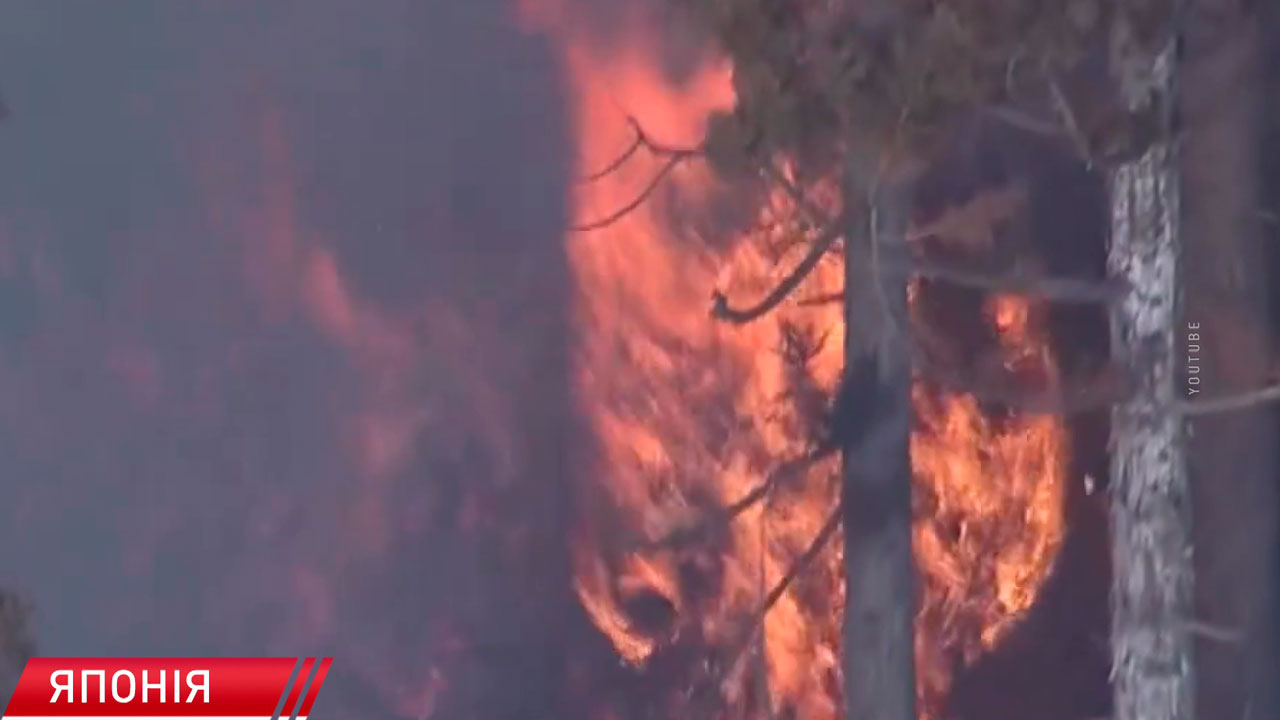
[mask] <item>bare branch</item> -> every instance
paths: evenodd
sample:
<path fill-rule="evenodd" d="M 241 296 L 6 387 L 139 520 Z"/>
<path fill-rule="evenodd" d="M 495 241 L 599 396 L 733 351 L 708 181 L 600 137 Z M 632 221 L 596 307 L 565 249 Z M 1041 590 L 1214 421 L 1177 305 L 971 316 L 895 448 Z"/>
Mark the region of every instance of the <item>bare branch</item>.
<path fill-rule="evenodd" d="M 917 260 L 912 263 L 911 272 L 925 278 L 943 280 L 967 287 L 1034 296 L 1053 301 L 1079 303 L 1106 303 L 1121 297 L 1125 288 L 1122 284 L 1113 280 L 1099 281 L 1068 278 L 1058 278 L 1039 276 L 1022 271 L 997 275 L 965 270 L 957 267 L 929 261 Z"/>
<path fill-rule="evenodd" d="M 1050 74 L 1048 81 L 1048 85 L 1055 108 L 1062 119 L 1063 124 L 1068 136 L 1070 137 L 1087 168 L 1092 169 L 1094 162 L 1089 143 L 1082 131 L 1076 115 L 1056 79 Z"/>
<path fill-rule="evenodd" d="M 629 122 L 635 130 L 635 136 L 631 144 L 615 159 L 599 170 L 580 179 L 580 183 L 587 184 L 597 181 L 615 172 L 620 168 L 640 149 L 647 146 L 646 136 L 634 119 L 629 117 Z"/>
<path fill-rule="evenodd" d="M 682 161 L 700 155 L 703 151 L 701 147 L 689 148 L 679 148 L 669 146 L 653 141 L 634 117 L 628 116 L 627 121 L 635 133 L 635 137 L 631 144 L 617 157 L 599 170 L 586 176 L 579 182 L 588 183 L 595 182 L 617 171 L 631 159 L 642 147 L 652 155 L 666 160 L 642 191 L 634 198 L 613 212 L 600 219 L 568 228 L 572 232 L 589 232 L 607 227 L 615 223 L 646 202 L 662 181 Z"/>
<path fill-rule="evenodd" d="M 1113 280 L 1098 281 L 1085 279 L 1044 277 L 1022 272 L 999 274 L 991 274 L 967 270 L 938 262 L 916 260 L 912 264 L 908 271 L 924 278 L 947 281 L 965 287 L 1029 296 L 1051 301 L 1071 303 L 1108 303 L 1123 295 L 1124 285 Z M 803 299 L 799 304 L 807 306 L 826 304 L 843 300 L 844 292 L 836 292 Z"/>
<path fill-rule="evenodd" d="M 756 691 L 757 703 L 762 710 L 765 720 L 777 720 L 769 683 L 766 649 L 766 640 L 765 633 L 758 633 L 752 666 L 754 673 L 753 679 Z M 765 558 L 768 546 L 766 526 L 767 516 L 762 513 L 759 529 L 759 546 L 761 550 L 758 580 L 758 591 L 763 598 L 766 579 L 766 567 Z"/>
<path fill-rule="evenodd" d="M 998 105 L 987 108 L 989 114 L 1011 126 L 1031 133 L 1048 137 L 1059 138 L 1064 135 L 1064 130 L 1060 125 L 1041 119 L 1014 107 L 1005 105 Z"/>
<path fill-rule="evenodd" d="M 659 538 L 641 543 L 640 549 L 661 549 L 687 545 L 703 541 L 728 525 L 741 514 L 766 498 L 775 487 L 791 481 L 834 452 L 835 448 L 824 445 L 805 455 L 783 462 L 762 481 L 733 503 L 712 512 L 697 524 L 676 529 Z"/>
<path fill-rule="evenodd" d="M 1218 626 L 1203 621 L 1193 620 L 1183 620 L 1182 624 L 1187 631 L 1194 635 L 1225 644 L 1238 644 L 1241 640 L 1241 635 L 1238 631 Z"/>
<path fill-rule="evenodd" d="M 1179 410 L 1186 415 L 1199 415 L 1234 411 L 1248 408 L 1270 402 L 1280 400 L 1280 384 L 1274 384 L 1266 387 L 1245 392 L 1201 401 L 1184 401 L 1179 404 Z"/>
<path fill-rule="evenodd" d="M 571 226 L 569 231 L 576 232 L 589 232 L 607 227 L 615 223 L 646 202 L 662 181 L 682 160 L 686 159 L 689 155 L 673 155 L 667 160 L 646 186 L 635 198 L 605 217 L 581 225 Z"/>
<path fill-rule="evenodd" d="M 746 308 L 733 308 L 728 303 L 727 297 L 719 290 L 713 293 L 712 317 L 735 324 L 747 324 L 770 312 L 785 300 L 817 266 L 824 256 L 842 236 L 845 214 L 832 218 L 811 201 L 805 193 L 771 162 L 765 162 L 763 173 L 780 186 L 814 224 L 825 228 L 814 242 L 800 263 L 769 293 L 754 305 Z"/>
<path fill-rule="evenodd" d="M 734 308 L 729 305 L 726 296 L 717 289 L 713 294 L 712 317 L 735 324 L 746 324 L 763 316 L 781 304 L 814 270 L 827 252 L 841 236 L 842 221 L 838 218 L 826 228 L 813 243 L 803 259 L 797 265 L 772 291 L 755 304 L 746 308 Z"/>
<path fill-rule="evenodd" d="M 773 586 L 752 615 L 748 633 L 737 650 L 733 652 L 722 679 L 737 676 L 744 655 L 756 641 L 757 634 L 762 632 L 764 619 L 798 577 L 809 567 L 835 535 L 835 531 L 840 527 L 843 510 L 843 502 L 838 502 L 818 532 L 808 546 L 792 563 L 785 574 Z"/>
<path fill-rule="evenodd" d="M 978 193 L 966 202 L 949 207 L 934 220 L 911 228 L 907 235 L 908 242 L 917 243 L 929 237 L 936 237 L 946 245 L 972 252 L 989 251 L 995 244 L 997 230 L 1001 224 L 1016 216 L 1028 203 L 1026 188 L 1021 183 L 1013 183 L 1002 188 L 985 190 Z"/>
<path fill-rule="evenodd" d="M 784 575 L 770 590 L 753 615 L 755 627 L 752 632 L 757 632 L 766 615 L 781 598 L 790 586 L 818 556 L 832 538 L 840 525 L 843 507 L 843 502 L 837 502 L 835 507 L 809 545 L 795 560 Z"/>

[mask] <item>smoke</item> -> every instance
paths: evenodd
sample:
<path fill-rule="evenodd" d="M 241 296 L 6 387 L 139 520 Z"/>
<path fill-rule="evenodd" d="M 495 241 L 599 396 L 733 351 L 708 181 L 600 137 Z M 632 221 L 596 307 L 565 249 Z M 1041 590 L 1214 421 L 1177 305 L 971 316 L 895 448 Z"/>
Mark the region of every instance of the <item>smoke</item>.
<path fill-rule="evenodd" d="M 555 707 L 557 657 L 571 603 L 561 545 L 566 478 L 559 457 L 572 420 L 566 411 L 564 297 L 568 283 L 561 244 L 568 152 L 558 67 L 542 40 L 520 32 L 503 0 L 305 0 L 203 2 L 22 0 L 0 6 L 0 83 L 14 114 L 0 129 L 0 490 L 6 501 L 0 532 L 0 579 L 34 598 L 41 651 L 47 654 L 332 653 L 337 660 L 319 712 L 370 717 L 503 717 Z"/>

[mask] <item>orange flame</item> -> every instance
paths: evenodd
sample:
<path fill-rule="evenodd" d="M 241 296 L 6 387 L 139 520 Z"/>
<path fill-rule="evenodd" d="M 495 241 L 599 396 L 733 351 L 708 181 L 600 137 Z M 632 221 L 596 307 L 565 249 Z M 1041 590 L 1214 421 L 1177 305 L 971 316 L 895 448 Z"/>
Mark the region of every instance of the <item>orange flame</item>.
<path fill-rule="evenodd" d="M 710 291 L 720 286 L 740 297 L 758 297 L 803 250 L 803 242 L 775 254 L 778 239 L 759 233 L 730 244 L 704 242 L 679 211 L 700 208 L 722 190 L 704 166 L 686 163 L 650 200 L 605 230 L 567 237 L 576 280 L 576 393 L 597 441 L 573 543 L 576 589 L 584 608 L 626 662 L 641 668 L 659 660 L 664 649 L 694 642 L 705 650 L 710 661 L 690 684 L 709 683 L 731 716 L 759 716 L 759 700 L 746 690 L 759 678 L 747 674 L 754 648 L 762 648 L 771 703 L 791 707 L 798 718 L 835 718 L 839 712 L 839 620 L 843 594 L 837 543 L 831 544 L 765 615 L 761 637 L 752 641 L 752 621 L 762 600 L 823 526 L 838 493 L 834 462 L 814 468 L 727 524 L 721 536 L 695 549 L 645 546 L 740 499 L 784 460 L 801 455 L 806 443 L 794 402 L 782 399 L 801 382 L 830 392 L 842 366 L 842 327 L 839 307 L 788 305 L 746 327 L 730 327 L 709 318 Z M 918 491 L 931 502 L 931 512 L 917 520 L 914 534 L 925 593 L 918 620 L 917 648 L 923 716 L 937 713 L 949 684 L 957 652 L 966 663 L 993 647 L 1035 599 L 1061 541 L 1066 435 L 1060 420 L 1048 417 L 989 421 L 971 396 L 932 395 L 919 383 L 914 394 L 919 426 L 910 443 Z M 679 83 L 663 75 L 651 39 L 638 30 L 615 37 L 607 48 L 575 29 L 560 14 L 542 12 L 537 23 L 556 26 L 573 92 L 580 177 L 610 165 L 633 140 L 626 116 L 635 116 L 649 135 L 671 146 L 698 142 L 710 112 L 733 105 L 730 68 L 716 58 Z M 626 204 L 647 184 L 662 161 L 640 152 L 612 173 L 580 186 L 572 199 L 575 216 L 586 223 Z M 1033 363 L 1046 383 L 1056 379 L 1054 361 L 1026 303 L 1002 297 L 991 308 L 1007 364 Z M 794 328 L 827 336 L 799 377 L 780 351 Z M 799 297 L 838 291 L 843 270 L 833 257 L 807 280 Z M 764 219 L 792 211 L 785 197 L 773 197 L 760 212 Z"/>

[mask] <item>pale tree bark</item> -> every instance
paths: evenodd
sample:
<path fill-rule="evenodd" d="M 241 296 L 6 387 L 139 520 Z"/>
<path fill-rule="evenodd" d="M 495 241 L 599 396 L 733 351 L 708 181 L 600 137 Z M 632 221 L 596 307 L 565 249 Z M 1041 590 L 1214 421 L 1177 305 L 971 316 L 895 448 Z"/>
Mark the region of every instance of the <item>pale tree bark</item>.
<path fill-rule="evenodd" d="M 868 211 L 850 213 L 853 225 L 845 235 L 846 386 L 837 402 L 849 405 L 847 411 L 861 414 L 856 430 L 842 435 L 844 558 L 846 597 L 843 632 L 845 720 L 916 720 L 916 692 L 912 634 L 916 594 L 911 537 L 911 467 L 909 458 L 911 366 L 907 333 L 909 322 L 906 286 L 900 274 L 883 270 L 902 262 L 910 206 L 906 183 L 886 185 L 876 193 L 877 181 L 864 184 L 846 179 L 851 189 L 845 200 Z"/>
<path fill-rule="evenodd" d="M 1173 410 L 1179 366 L 1177 359 L 1179 231 L 1179 184 L 1172 124 L 1176 69 L 1175 45 L 1166 27 L 1154 44 L 1149 28 L 1138 28 L 1122 10 L 1115 25 L 1110 59 L 1113 81 L 1130 112 L 1157 112 L 1164 128 L 1140 156 L 1113 169 L 1109 174 L 1110 228 L 1107 272 L 1131 288 L 1110 310 L 1112 355 L 1131 376 L 1135 388 L 1130 398 L 1116 407 L 1112 413 L 1110 510 L 1113 573 L 1112 588 L 1112 676 L 1115 720 L 1188 720 L 1194 715 L 1191 619 L 1192 591 L 1191 524 L 1183 422 Z"/>

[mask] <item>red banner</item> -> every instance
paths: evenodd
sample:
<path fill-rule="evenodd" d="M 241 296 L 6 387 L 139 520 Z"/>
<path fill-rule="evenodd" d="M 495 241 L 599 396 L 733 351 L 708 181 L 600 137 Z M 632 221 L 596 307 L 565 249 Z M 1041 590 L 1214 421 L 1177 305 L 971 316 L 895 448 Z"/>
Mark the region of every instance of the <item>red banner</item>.
<path fill-rule="evenodd" d="M 205 718 L 223 720 L 285 720 L 306 718 L 330 668 L 330 658 L 36 658 L 29 660 L 3 715 L 3 720 L 70 720 L 78 718 L 161 720 L 165 718 Z"/>

